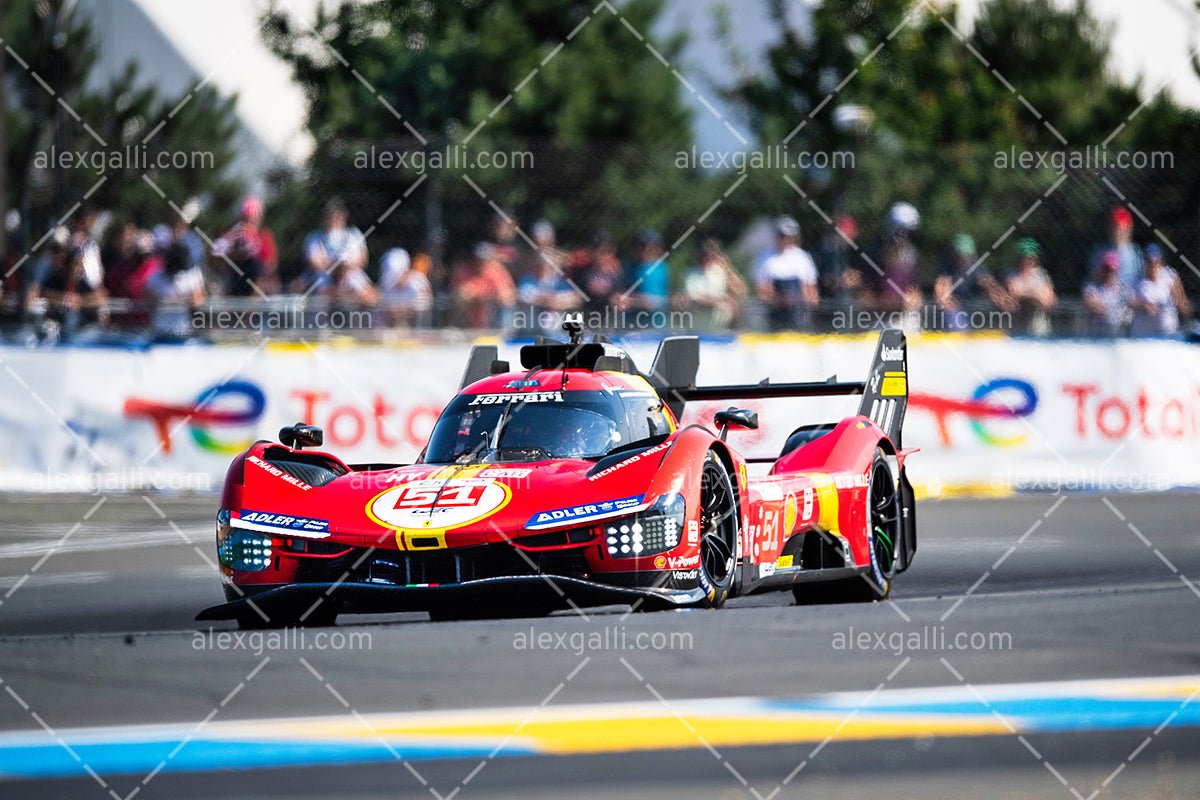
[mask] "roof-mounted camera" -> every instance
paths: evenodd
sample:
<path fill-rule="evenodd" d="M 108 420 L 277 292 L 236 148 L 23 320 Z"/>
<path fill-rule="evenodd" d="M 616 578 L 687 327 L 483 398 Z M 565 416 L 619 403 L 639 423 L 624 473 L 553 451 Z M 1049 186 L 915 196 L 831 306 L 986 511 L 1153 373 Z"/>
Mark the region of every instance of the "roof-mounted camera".
<path fill-rule="evenodd" d="M 583 325 L 583 315 L 579 312 L 564 314 L 562 325 L 562 329 L 568 334 L 569 338 L 570 344 L 577 345 L 582 343 Z"/>

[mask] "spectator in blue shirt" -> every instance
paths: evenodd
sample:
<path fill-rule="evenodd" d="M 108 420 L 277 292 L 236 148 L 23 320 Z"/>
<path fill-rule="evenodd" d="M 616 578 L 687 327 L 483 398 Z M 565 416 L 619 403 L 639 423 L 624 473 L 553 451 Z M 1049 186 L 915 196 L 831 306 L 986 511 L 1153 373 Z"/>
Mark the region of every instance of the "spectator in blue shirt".
<path fill-rule="evenodd" d="M 630 307 L 638 310 L 657 311 L 665 309 L 668 305 L 670 277 L 661 233 L 648 228 L 640 233 L 637 240 L 639 251 L 637 259 L 630 265 L 628 302 Z"/>

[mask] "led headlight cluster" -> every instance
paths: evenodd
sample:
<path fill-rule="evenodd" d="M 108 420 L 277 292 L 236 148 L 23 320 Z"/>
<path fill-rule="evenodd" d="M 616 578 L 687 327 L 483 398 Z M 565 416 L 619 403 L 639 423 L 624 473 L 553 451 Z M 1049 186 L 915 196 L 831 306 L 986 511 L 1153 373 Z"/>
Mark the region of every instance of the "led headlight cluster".
<path fill-rule="evenodd" d="M 638 514 L 605 524 L 605 533 L 608 552 L 612 557 L 623 558 L 657 554 L 676 548 L 679 543 L 685 517 L 685 502 L 679 494 L 668 494 L 661 497 L 648 509 Z"/>
<path fill-rule="evenodd" d="M 219 563 L 236 571 L 247 572 L 265 571 L 271 563 L 272 555 L 272 537 L 257 532 L 231 528 L 228 521 L 228 511 L 223 510 L 218 516 L 217 539 L 217 553 Z"/>

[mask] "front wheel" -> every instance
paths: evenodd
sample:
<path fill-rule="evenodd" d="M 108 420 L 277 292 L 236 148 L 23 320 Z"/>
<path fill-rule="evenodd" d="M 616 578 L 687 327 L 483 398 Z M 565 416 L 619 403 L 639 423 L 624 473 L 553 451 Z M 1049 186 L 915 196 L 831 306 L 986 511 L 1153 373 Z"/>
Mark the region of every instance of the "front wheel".
<path fill-rule="evenodd" d="M 700 561 L 697 573 L 699 586 L 705 592 L 698 604 L 707 608 L 719 608 L 728 597 L 733 583 L 736 562 L 738 531 L 738 508 L 732 483 L 727 470 L 716 454 L 709 451 L 702 470 L 700 500 Z"/>

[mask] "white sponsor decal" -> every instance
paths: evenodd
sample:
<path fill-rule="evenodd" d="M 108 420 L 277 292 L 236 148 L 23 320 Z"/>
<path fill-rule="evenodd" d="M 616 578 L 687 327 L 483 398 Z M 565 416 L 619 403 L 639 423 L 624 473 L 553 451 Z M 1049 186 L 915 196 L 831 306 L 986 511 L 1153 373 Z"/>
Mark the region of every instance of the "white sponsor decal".
<path fill-rule="evenodd" d="M 247 460 L 252 464 L 267 472 L 284 483 L 290 484 L 303 491 L 308 491 L 313 487 L 300 479 L 265 461 L 257 456 L 252 455 Z"/>
<path fill-rule="evenodd" d="M 469 479 L 448 480 L 450 481 L 427 480 L 410 482 L 387 490 L 376 497 L 368 508 L 371 516 L 385 525 L 399 529 L 442 529 L 456 527 L 482 519 L 502 507 L 508 500 L 509 494 L 505 487 L 491 480 Z"/>
<path fill-rule="evenodd" d="M 564 402 L 562 391 L 543 391 L 541 392 L 530 392 L 495 394 L 481 394 L 474 397 L 468 405 L 472 406 L 505 403 L 512 400 L 516 403 Z"/>
<path fill-rule="evenodd" d="M 687 542 L 690 544 L 696 544 L 699 540 L 699 520 L 688 520 L 687 535 Z"/>
<path fill-rule="evenodd" d="M 408 483 L 426 479 L 432 470 L 417 470 L 415 471 L 399 471 L 393 472 L 386 477 L 385 483 L 397 484 Z"/>
<path fill-rule="evenodd" d="M 689 556 L 673 556 L 667 558 L 667 567 L 673 570 L 694 568 L 699 566 L 700 558 L 699 552 Z"/>
<path fill-rule="evenodd" d="M 900 347 L 890 347 L 886 346 L 882 346 L 881 355 L 882 360 L 887 361 L 901 361 L 904 357 L 904 350 Z"/>
<path fill-rule="evenodd" d="M 666 449 L 670 446 L 670 442 L 664 442 L 660 444 L 650 448 L 615 464 L 588 477 L 588 481 L 594 481 L 600 479 L 628 466 L 635 464 L 644 459 Z"/>
<path fill-rule="evenodd" d="M 835 486 L 839 489 L 848 489 L 865 487 L 869 485 L 869 476 L 865 474 L 848 475 L 846 474 L 839 474 L 834 477 Z"/>
<path fill-rule="evenodd" d="M 527 468 L 488 468 L 479 473 L 479 478 L 494 479 L 523 479 L 532 474 L 532 470 Z"/>

